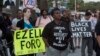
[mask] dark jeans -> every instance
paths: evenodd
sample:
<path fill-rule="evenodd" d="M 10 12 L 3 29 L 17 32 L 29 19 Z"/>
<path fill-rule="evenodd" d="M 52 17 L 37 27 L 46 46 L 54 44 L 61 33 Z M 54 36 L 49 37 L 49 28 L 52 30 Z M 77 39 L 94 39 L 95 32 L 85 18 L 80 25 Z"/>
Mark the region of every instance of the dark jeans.
<path fill-rule="evenodd" d="M 96 55 L 96 56 L 100 56 L 100 46 L 97 46 Z"/>
<path fill-rule="evenodd" d="M 86 56 L 85 53 L 86 46 L 87 46 L 88 56 L 92 56 L 93 54 L 93 41 L 92 37 L 84 37 L 86 38 L 82 38 L 82 45 L 81 52 L 82 56 Z"/>
<path fill-rule="evenodd" d="M 75 50 L 73 42 L 73 38 L 71 38 L 69 44 L 70 42 L 70 49 L 74 51 Z"/>

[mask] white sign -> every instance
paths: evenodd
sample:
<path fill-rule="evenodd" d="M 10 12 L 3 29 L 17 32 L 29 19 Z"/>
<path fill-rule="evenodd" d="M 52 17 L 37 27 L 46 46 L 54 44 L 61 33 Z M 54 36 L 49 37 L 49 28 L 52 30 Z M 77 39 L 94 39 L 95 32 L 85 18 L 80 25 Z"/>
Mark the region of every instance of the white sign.
<path fill-rule="evenodd" d="M 33 8 L 36 6 L 36 0 L 25 0 L 23 1 L 24 3 L 23 2 L 24 7 Z"/>

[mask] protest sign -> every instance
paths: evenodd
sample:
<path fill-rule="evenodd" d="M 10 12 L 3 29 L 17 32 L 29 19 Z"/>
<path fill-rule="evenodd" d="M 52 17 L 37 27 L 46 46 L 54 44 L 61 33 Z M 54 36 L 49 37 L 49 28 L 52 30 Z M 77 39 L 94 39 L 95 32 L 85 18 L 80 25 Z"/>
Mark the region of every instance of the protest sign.
<path fill-rule="evenodd" d="M 24 1 L 23 6 L 23 7 L 34 8 L 37 4 L 36 0 L 24 0 L 23 3 Z"/>
<path fill-rule="evenodd" d="M 24 30 L 16 30 L 14 33 L 14 45 L 15 55 L 21 55 L 30 54 L 42 52 L 45 52 L 45 45 L 41 35 L 43 30 L 42 28 L 32 28 L 34 29 Z"/>
<path fill-rule="evenodd" d="M 87 22 L 75 21 L 76 22 L 71 22 L 71 26 L 72 36 L 75 37 L 92 37 L 91 26 L 91 22 Z"/>

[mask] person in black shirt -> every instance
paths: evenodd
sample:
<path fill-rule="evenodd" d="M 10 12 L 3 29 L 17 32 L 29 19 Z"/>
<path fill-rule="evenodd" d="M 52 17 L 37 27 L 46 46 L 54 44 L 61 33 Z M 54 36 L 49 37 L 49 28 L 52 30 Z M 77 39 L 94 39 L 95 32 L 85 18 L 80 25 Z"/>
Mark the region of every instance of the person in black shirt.
<path fill-rule="evenodd" d="M 64 21 L 69 24 L 71 20 L 70 15 L 71 17 L 71 12 L 69 10 L 65 10 L 63 11 L 63 15 L 61 19 L 63 21 Z"/>
<path fill-rule="evenodd" d="M 62 13 L 63 15 L 61 19 L 62 21 L 66 22 L 67 26 L 68 24 L 70 28 L 71 17 L 71 13 L 70 10 L 65 9 Z M 70 48 L 74 53 L 75 50 L 73 42 L 73 38 L 71 38 L 70 41 Z M 71 36 L 70 35 L 70 37 L 71 37 Z"/>
<path fill-rule="evenodd" d="M 99 14 L 99 18 L 95 28 L 95 30 L 97 37 L 96 37 L 98 44 L 97 42 L 96 49 L 96 56 L 100 56 L 100 12 Z"/>
<path fill-rule="evenodd" d="M 53 16 L 54 19 L 55 20 L 46 25 L 43 31 L 42 35 L 45 43 L 46 43 L 46 47 L 48 47 L 47 52 L 47 56 L 67 56 L 68 54 L 68 48 L 67 50 L 69 41 L 71 34 L 70 30 L 68 26 L 69 25 L 65 25 L 67 24 L 61 20 L 61 13 L 59 9 L 58 8 L 54 8 L 51 13 L 52 17 Z"/>

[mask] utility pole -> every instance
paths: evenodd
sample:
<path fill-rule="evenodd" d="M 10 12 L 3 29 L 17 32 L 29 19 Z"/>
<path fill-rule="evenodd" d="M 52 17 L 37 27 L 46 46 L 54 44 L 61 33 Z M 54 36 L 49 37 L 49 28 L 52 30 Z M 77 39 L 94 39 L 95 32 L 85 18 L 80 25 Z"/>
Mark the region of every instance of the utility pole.
<path fill-rule="evenodd" d="M 77 11 L 76 5 L 77 7 L 76 3 L 76 0 L 75 1 L 75 14 Z"/>
<path fill-rule="evenodd" d="M 58 0 L 55 0 L 56 7 L 58 7 Z"/>

